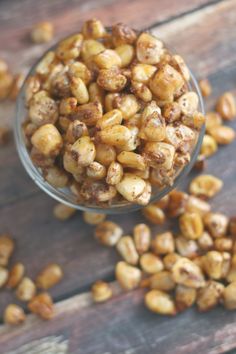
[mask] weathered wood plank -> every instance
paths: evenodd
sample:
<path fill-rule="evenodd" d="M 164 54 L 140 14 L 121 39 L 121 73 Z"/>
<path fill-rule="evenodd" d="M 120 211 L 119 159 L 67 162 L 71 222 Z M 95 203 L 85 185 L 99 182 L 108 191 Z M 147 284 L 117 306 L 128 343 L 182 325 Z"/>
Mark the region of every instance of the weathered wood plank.
<path fill-rule="evenodd" d="M 162 317 L 151 313 L 143 306 L 143 290 L 137 290 L 127 294 L 118 293 L 111 301 L 99 305 L 93 304 L 89 294 L 77 295 L 56 305 L 56 316 L 52 321 L 42 324 L 41 320 L 29 315 L 25 324 L 18 328 L 0 327 L 0 348 L 4 354 L 9 354 L 9 350 L 17 350 L 10 354 L 21 353 L 21 348 L 31 347 L 35 350 L 44 337 L 44 343 L 49 343 L 60 337 L 60 341 L 67 347 L 69 353 L 78 354 L 100 354 L 104 353 L 121 354 L 138 354 L 197 354 L 201 353 L 214 354 L 220 354 L 236 347 L 235 312 L 227 312 L 221 308 L 214 309 L 206 315 L 200 314 L 194 309 L 187 311 L 175 318 Z M 24 354 L 32 353 L 25 350 Z M 23 346 L 28 343 L 27 347 Z"/>

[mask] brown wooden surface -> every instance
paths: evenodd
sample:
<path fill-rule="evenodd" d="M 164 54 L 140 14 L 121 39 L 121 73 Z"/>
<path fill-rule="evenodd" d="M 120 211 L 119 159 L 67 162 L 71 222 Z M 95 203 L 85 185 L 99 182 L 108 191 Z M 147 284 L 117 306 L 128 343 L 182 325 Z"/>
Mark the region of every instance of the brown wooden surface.
<path fill-rule="evenodd" d="M 58 304 L 58 315 L 53 321 L 45 324 L 31 316 L 25 325 L 14 330 L 4 326 L 0 328 L 0 354 L 4 354 L 25 344 L 47 336 L 53 341 L 54 336 L 61 336 L 70 354 L 133 353 L 143 354 L 148 353 L 158 354 L 173 353 L 221 353 L 236 347 L 235 325 L 236 313 L 217 309 L 205 315 L 191 310 L 173 319 L 159 317 L 149 313 L 142 305 L 143 297 L 141 291 L 118 295 L 109 303 L 98 306 L 92 305 L 88 294 L 72 296 L 88 290 L 92 282 L 100 278 L 110 280 L 114 279 L 113 271 L 115 262 L 118 258 L 115 251 L 98 245 L 93 238 L 93 228 L 83 223 L 80 211 L 68 222 L 60 222 L 52 218 L 52 207 L 56 203 L 36 187 L 27 175 L 20 163 L 12 140 L 8 146 L 0 149 L 0 232 L 10 232 L 17 241 L 17 248 L 12 261 L 20 260 L 25 263 L 28 275 L 34 277 L 41 268 L 52 260 L 61 264 L 65 272 L 65 277 L 62 283 L 56 286 L 51 292 Z M 30 26 L 38 20 L 49 18 L 56 24 L 57 32 L 55 40 L 79 28 L 83 20 L 92 16 L 98 16 L 108 25 L 115 21 L 125 21 L 137 28 L 144 28 L 155 23 L 153 31 L 184 55 L 197 77 L 209 76 L 214 88 L 213 96 L 208 100 L 208 107 L 212 106 L 218 94 L 225 90 L 235 89 L 236 79 L 236 0 L 216 1 L 206 1 L 136 0 L 131 2 L 107 0 L 99 1 L 58 1 L 6 0 L 0 2 L 0 56 L 8 59 L 13 70 L 27 70 L 46 46 L 30 44 L 27 38 Z M 224 189 L 214 200 L 214 209 L 223 211 L 230 215 L 235 213 L 236 186 L 235 181 L 236 170 L 235 159 L 236 143 L 220 149 L 216 156 L 209 159 L 207 171 L 223 179 L 225 183 Z M 134 224 L 143 220 L 142 213 L 138 212 L 126 216 L 109 218 L 121 223 L 127 233 L 131 231 Z M 0 120 L 13 125 L 14 105 L 10 103 L 0 104 Z M 12 292 L 0 291 L 0 318 L 6 304 L 15 300 Z M 182 183 L 185 187 L 189 184 L 190 176 Z M 153 234 L 161 229 L 153 226 Z"/>

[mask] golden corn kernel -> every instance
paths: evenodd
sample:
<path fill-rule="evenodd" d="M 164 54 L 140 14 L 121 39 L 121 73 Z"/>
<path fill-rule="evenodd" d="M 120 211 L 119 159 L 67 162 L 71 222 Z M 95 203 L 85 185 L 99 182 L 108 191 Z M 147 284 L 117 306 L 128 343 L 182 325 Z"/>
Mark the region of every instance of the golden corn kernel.
<path fill-rule="evenodd" d="M 19 300 L 24 301 L 29 301 L 35 296 L 36 292 L 36 286 L 33 281 L 29 278 L 28 277 L 24 277 L 21 281 L 17 287 L 16 292 L 16 296 Z"/>
<path fill-rule="evenodd" d="M 195 135 L 194 131 L 190 128 L 183 124 L 181 124 L 177 126 L 177 127 L 173 125 L 168 125 L 166 128 L 166 132 L 165 141 L 175 147 L 175 149 L 178 149 L 183 152 L 189 152 L 189 151 L 191 147 L 191 143 L 194 141 Z"/>
<path fill-rule="evenodd" d="M 133 240 L 131 236 L 124 236 L 120 238 L 116 245 L 117 250 L 123 259 L 128 263 L 132 265 L 137 265 L 139 257 Z"/>
<path fill-rule="evenodd" d="M 118 92 L 122 90 L 123 90 L 126 85 L 127 81 L 126 77 L 116 68 L 111 68 L 107 69 L 104 69 L 100 70 L 98 75 L 97 82 L 100 87 L 101 87 L 105 90 L 111 92 Z"/>
<path fill-rule="evenodd" d="M 54 64 L 55 58 L 55 52 L 51 51 L 49 51 L 41 60 L 37 65 L 35 70 L 37 74 L 44 76 L 47 76 L 50 72 L 53 62 Z"/>
<path fill-rule="evenodd" d="M 100 42 L 96 40 L 92 39 L 87 39 L 83 41 L 81 52 L 82 60 L 87 64 L 93 57 L 94 56 L 105 50 L 105 49 L 104 45 Z"/>
<path fill-rule="evenodd" d="M 176 70 L 171 66 L 168 64 L 166 64 L 159 70 L 154 75 L 150 80 L 149 82 L 149 86 L 153 94 L 160 100 L 173 101 L 174 95 L 179 89 L 183 86 L 184 82 L 182 75 Z"/>
<path fill-rule="evenodd" d="M 58 155 L 62 147 L 63 143 L 62 138 L 59 132 L 56 127 L 52 124 L 45 124 L 36 130 L 31 139 L 31 141 L 34 147 L 40 152 L 44 155 L 49 156 L 47 155 L 51 155 L 55 156 Z"/>
<path fill-rule="evenodd" d="M 182 233 L 186 238 L 194 240 L 200 238 L 203 232 L 203 224 L 201 216 L 197 213 L 192 213 L 186 212 L 180 217 L 179 222 L 179 226 Z"/>
<path fill-rule="evenodd" d="M 114 147 L 110 145 L 102 144 L 98 143 L 100 144 L 96 144 L 96 155 L 95 160 L 107 167 L 108 166 L 113 162 L 115 161 L 116 157 L 116 151 Z"/>
<path fill-rule="evenodd" d="M 88 38 L 97 39 L 105 37 L 106 33 L 106 31 L 101 21 L 100 21 L 96 19 L 91 19 L 84 22 L 82 29 L 82 33 L 84 37 L 84 38 Z"/>
<path fill-rule="evenodd" d="M 179 119 L 181 115 L 181 109 L 178 103 L 176 102 L 173 102 L 165 104 L 163 108 L 163 112 L 162 112 L 165 119 L 168 123 L 172 123 L 178 120 L 180 120 Z"/>
<path fill-rule="evenodd" d="M 212 88 L 210 83 L 208 79 L 203 79 L 199 81 L 199 85 L 201 92 L 204 97 L 206 97 L 210 96 L 212 92 Z"/>
<path fill-rule="evenodd" d="M 9 94 L 9 98 L 14 101 L 16 99 L 23 84 L 25 77 L 23 74 L 17 74 L 14 76 L 14 80 Z"/>
<path fill-rule="evenodd" d="M 114 67 L 120 67 L 121 65 L 121 59 L 119 55 L 117 54 L 115 50 L 109 49 L 105 49 L 104 51 L 97 54 L 93 57 L 93 60 L 96 65 L 101 69 L 108 69 Z"/>
<path fill-rule="evenodd" d="M 1 266 L 0 267 L 0 288 L 2 288 L 6 283 L 8 279 L 9 273 L 7 269 Z"/>
<path fill-rule="evenodd" d="M 52 40 L 54 33 L 54 28 L 52 23 L 47 21 L 45 21 L 39 23 L 34 26 L 31 32 L 31 38 L 34 43 L 46 43 Z"/>
<path fill-rule="evenodd" d="M 220 115 L 223 119 L 228 120 L 232 120 L 235 118 L 236 114 L 236 104 L 235 99 L 232 93 L 230 92 L 226 92 L 218 98 L 216 105 L 216 110 Z"/>
<path fill-rule="evenodd" d="M 12 289 L 16 287 L 22 279 L 24 275 L 25 271 L 25 268 L 23 264 L 19 262 L 18 262 L 14 264 L 10 270 L 8 280 L 6 286 L 7 288 Z"/>
<path fill-rule="evenodd" d="M 181 191 L 175 190 L 174 190 L 169 193 L 169 201 L 167 209 L 168 215 L 168 216 L 172 217 L 176 217 L 184 213 L 186 209 L 186 207 L 188 200 L 189 196 L 185 193 Z"/>
<path fill-rule="evenodd" d="M 154 252 L 155 253 L 159 255 L 164 254 L 172 253 L 175 251 L 175 247 L 174 238 L 172 233 L 167 231 L 168 232 L 166 232 L 159 234 L 156 235 L 152 242 L 152 248 Z"/>
<path fill-rule="evenodd" d="M 135 201 L 143 192 L 146 186 L 146 184 L 144 180 L 137 176 L 133 174 L 129 173 L 125 173 L 121 181 L 115 186 L 118 192 L 127 200 L 131 202 L 135 202 Z"/>
<path fill-rule="evenodd" d="M 176 261 L 182 257 L 178 254 L 174 252 L 171 253 L 168 253 L 168 254 L 164 256 L 163 260 L 164 266 L 166 270 L 171 270 L 176 262 L 178 262 Z"/>
<path fill-rule="evenodd" d="M 91 72 L 84 63 L 77 61 L 70 64 L 69 63 L 68 69 L 68 73 L 71 78 L 78 78 L 82 79 L 86 86 L 92 79 L 92 74 Z"/>
<path fill-rule="evenodd" d="M 102 118 L 103 111 L 102 106 L 100 102 L 96 101 L 97 102 L 90 102 L 86 104 L 81 105 L 77 107 L 76 116 L 76 118 L 84 122 L 87 126 L 91 126 L 95 125 L 100 118 Z"/>
<path fill-rule="evenodd" d="M 118 108 L 116 104 L 116 99 L 119 98 L 120 100 L 120 94 L 118 93 L 109 93 L 105 95 L 104 101 L 105 111 L 108 112 L 114 109 L 114 108 Z"/>
<path fill-rule="evenodd" d="M 89 98 L 90 102 L 100 102 L 102 104 L 104 103 L 105 93 L 105 91 L 95 82 L 93 82 L 89 85 L 88 90 L 89 94 Z"/>
<path fill-rule="evenodd" d="M 57 203 L 53 209 L 53 213 L 54 217 L 58 219 L 63 221 L 66 220 L 70 219 L 75 213 L 76 211 L 77 210 L 73 208 L 61 203 Z"/>
<path fill-rule="evenodd" d="M 53 167 L 45 168 L 43 171 L 43 175 L 46 181 L 55 188 L 62 188 L 66 187 L 69 181 L 69 178 L 67 174 L 64 170 L 59 168 L 55 166 L 51 166 Z"/>
<path fill-rule="evenodd" d="M 161 116 L 161 112 L 155 101 L 150 102 L 145 108 L 142 113 L 141 128 L 139 134 L 141 138 L 146 140 L 155 142 L 164 140 L 166 133 L 166 127 L 164 118 Z"/>
<path fill-rule="evenodd" d="M 109 221 L 106 221 L 102 222 L 96 227 L 95 234 L 96 239 L 103 244 L 107 246 L 115 246 L 121 237 L 123 233 L 123 232 L 122 228 L 113 222 Z"/>
<path fill-rule="evenodd" d="M 26 316 L 23 309 L 19 306 L 14 304 L 10 304 L 5 308 L 3 317 L 4 321 L 5 324 L 14 325 L 18 325 L 24 322 L 26 318 Z"/>
<path fill-rule="evenodd" d="M 225 126 L 217 126 L 213 128 L 212 128 L 210 133 L 215 140 L 218 144 L 225 145 L 229 144 L 233 142 L 235 138 L 235 132 L 233 128 Z"/>
<path fill-rule="evenodd" d="M 179 284 L 184 285 L 191 288 L 197 288 L 201 287 L 205 285 L 205 282 L 203 274 L 199 266 L 198 267 L 195 263 L 188 259 L 183 257 L 176 261 L 172 268 L 172 276 L 174 281 Z"/>
<path fill-rule="evenodd" d="M 186 238 L 182 236 L 179 236 L 175 238 L 176 249 L 181 256 L 189 258 L 193 258 L 197 256 L 198 254 L 199 249 L 198 245 L 196 241 L 191 239 L 186 239 Z"/>
<path fill-rule="evenodd" d="M 71 143 L 72 144 L 77 140 L 83 136 L 87 136 L 89 135 L 87 127 L 84 123 L 78 120 L 74 120 L 74 121 L 70 123 L 67 129 L 65 138 L 67 142 Z"/>
<path fill-rule="evenodd" d="M 109 299 L 112 297 L 112 290 L 109 284 L 103 281 L 96 281 L 92 286 L 91 292 L 92 296 L 94 302 L 98 302 L 98 303 L 107 301 Z"/>
<path fill-rule="evenodd" d="M 120 56 L 121 62 L 121 66 L 122 68 L 126 67 L 131 63 L 133 59 L 135 54 L 133 46 L 128 44 L 123 44 L 115 48 L 116 53 Z"/>
<path fill-rule="evenodd" d="M 72 154 L 71 149 L 64 153 L 63 160 L 63 165 L 65 170 L 73 174 L 74 175 L 82 175 L 84 172 L 84 167 L 80 165 L 78 165 L 77 161 L 74 159 Z"/>
<path fill-rule="evenodd" d="M 222 252 L 227 251 L 231 251 L 231 250 L 233 246 L 233 240 L 229 238 L 225 237 L 221 237 L 221 238 L 215 240 L 214 242 L 214 246 L 216 250 Z"/>
<path fill-rule="evenodd" d="M 138 37 L 136 45 L 136 54 L 138 59 L 141 63 L 150 64 L 157 64 L 160 60 L 163 53 L 163 43 L 159 40 L 148 33 L 143 33 Z"/>
<path fill-rule="evenodd" d="M 149 80 L 157 70 L 157 69 L 155 66 L 151 65 L 138 63 L 138 64 L 133 66 L 131 70 L 131 76 L 133 81 L 142 83 L 147 84 Z"/>
<path fill-rule="evenodd" d="M 199 101 L 197 94 L 194 92 L 188 92 L 184 94 L 178 99 L 178 103 L 181 109 L 182 113 L 188 116 L 189 115 L 191 115 L 197 110 Z"/>
<path fill-rule="evenodd" d="M 110 184 L 111 185 L 117 185 L 121 180 L 123 176 L 123 168 L 121 164 L 113 161 L 109 166 L 107 170 L 106 183 Z"/>
<path fill-rule="evenodd" d="M 179 55 L 173 55 L 173 56 L 175 67 L 182 75 L 185 81 L 189 81 L 190 79 L 190 73 L 188 68 L 183 58 Z"/>
<path fill-rule="evenodd" d="M 48 320 L 52 318 L 54 314 L 54 309 L 53 302 L 51 297 L 48 293 L 44 292 L 45 293 L 41 293 L 33 297 L 29 303 L 28 302 L 28 307 L 31 312 L 38 315 L 39 316 L 43 319 L 46 320 Z"/>
<path fill-rule="evenodd" d="M 38 288 L 46 290 L 54 286 L 62 280 L 63 274 L 61 267 L 57 264 L 51 264 L 47 266 L 46 266 L 38 275 L 36 279 L 36 284 Z"/>
<path fill-rule="evenodd" d="M 140 258 L 140 265 L 143 271 L 149 274 L 154 274 L 163 270 L 164 268 L 163 262 L 162 262 L 161 258 L 160 258 L 152 253 L 143 253 Z"/>
<path fill-rule="evenodd" d="M 163 315 L 175 315 L 176 313 L 176 309 L 174 301 L 170 295 L 162 291 L 158 290 L 150 290 L 145 296 L 145 304 L 150 311 Z"/>
<path fill-rule="evenodd" d="M 224 260 L 222 255 L 220 252 L 216 251 L 208 251 L 203 257 L 203 267 L 206 274 L 212 279 L 220 279 L 222 275 L 223 261 Z"/>
<path fill-rule="evenodd" d="M 97 181 L 93 179 L 88 179 L 83 182 L 81 187 L 80 188 L 80 196 L 85 200 L 94 203 L 98 203 L 110 201 L 116 196 L 117 192 L 115 187 L 110 185 L 108 185 L 103 181 Z"/>
<path fill-rule="evenodd" d="M 119 46 L 125 44 L 133 44 L 136 40 L 137 36 L 134 30 L 129 27 L 128 25 L 122 23 L 118 23 L 112 26 L 112 39 L 115 46 Z"/>
<path fill-rule="evenodd" d="M 145 224 L 138 224 L 134 227 L 133 231 L 134 241 L 136 249 L 139 254 L 142 254 L 148 251 L 150 247 L 151 241 L 151 232 L 149 227 Z"/>
<path fill-rule="evenodd" d="M 207 157 L 209 157 L 216 153 L 217 149 L 218 149 L 217 142 L 214 137 L 211 136 L 207 134 L 205 134 L 203 140 L 201 148 L 201 154 Z"/>
<path fill-rule="evenodd" d="M 30 119 L 35 125 L 40 126 L 44 125 L 45 124 L 50 123 L 54 124 L 56 121 L 58 117 L 58 108 L 56 102 L 51 98 L 47 95 L 46 91 L 38 91 L 33 97 L 30 102 L 29 109 L 29 115 Z"/>
<path fill-rule="evenodd" d="M 132 81 L 132 87 L 131 89 L 134 94 L 140 99 L 146 103 L 150 102 L 152 99 L 152 93 L 148 87 L 144 84 L 140 82 Z"/>
<path fill-rule="evenodd" d="M 197 299 L 196 303 L 199 311 L 204 312 L 204 311 L 208 311 L 217 305 L 221 299 L 223 295 L 224 289 L 224 285 L 218 282 L 210 280 L 206 284 L 203 288 L 199 289 L 197 296 Z"/>
<path fill-rule="evenodd" d="M 176 305 L 178 310 L 182 311 L 190 307 L 195 303 L 197 295 L 197 291 L 196 289 L 187 287 L 183 285 L 178 284 L 176 288 L 175 293 Z"/>
<path fill-rule="evenodd" d="M 10 258 L 14 250 L 15 246 L 15 244 L 11 237 L 8 235 L 2 234 L 4 235 L 0 235 L 0 266 L 7 266 Z"/>
<path fill-rule="evenodd" d="M 222 125 L 222 120 L 221 116 L 218 113 L 214 112 L 208 112 L 206 115 L 206 132 L 209 134 L 211 134 L 211 129 Z"/>
<path fill-rule="evenodd" d="M 189 196 L 187 200 L 186 207 L 186 211 L 190 213 L 197 213 L 201 216 L 203 216 L 209 212 L 210 212 L 211 208 L 210 204 L 203 200 L 194 196 Z"/>
<path fill-rule="evenodd" d="M 223 294 L 223 303 L 226 309 L 232 310 L 236 308 L 236 282 L 232 282 L 232 283 L 225 287 Z"/>
<path fill-rule="evenodd" d="M 131 137 L 131 133 L 129 129 L 126 127 L 122 125 L 114 125 L 116 126 L 109 127 L 103 130 L 98 132 L 97 135 L 98 139 L 104 144 L 113 145 L 118 147 L 123 145 L 127 142 L 128 142 Z"/>
<path fill-rule="evenodd" d="M 173 145 L 162 142 L 147 142 L 144 149 L 145 156 L 147 160 L 148 163 L 154 168 L 160 168 L 160 167 L 164 169 L 169 170 L 172 168 L 174 160 L 175 150 L 174 146 Z"/>
<path fill-rule="evenodd" d="M 114 98 L 114 104 L 122 113 L 124 121 L 125 120 L 130 118 L 137 113 L 140 108 L 139 102 L 135 96 L 131 94 L 125 94 L 121 96 L 119 96 Z"/>
<path fill-rule="evenodd" d="M 174 289 L 175 287 L 175 282 L 173 281 L 171 272 L 164 270 L 162 271 L 160 271 L 150 277 L 150 288 L 164 291 L 170 291 Z"/>
<path fill-rule="evenodd" d="M 196 196 L 201 196 L 206 198 L 210 198 L 214 196 L 220 191 L 223 186 L 223 184 L 222 180 L 211 175 L 202 175 L 195 178 L 194 178 L 190 184 L 189 190 L 191 194 L 192 194 Z"/>
<path fill-rule="evenodd" d="M 139 197 L 136 198 L 135 202 L 140 205 L 146 206 L 150 201 L 151 197 L 152 189 L 151 183 L 150 183 L 147 181 L 145 181 L 145 187 L 142 193 Z"/>
<path fill-rule="evenodd" d="M 58 46 L 56 50 L 56 54 L 59 59 L 63 61 L 65 61 L 78 58 L 80 54 L 82 45 L 83 43 L 83 38 L 82 34 L 75 34 L 61 41 Z"/>
<path fill-rule="evenodd" d="M 136 150 L 136 149 L 140 144 L 140 140 L 138 136 L 138 133 L 139 131 L 137 127 L 128 127 L 128 129 L 130 133 L 130 139 L 125 142 L 126 143 L 118 147 L 120 150 L 118 151 L 132 151 Z"/>
<path fill-rule="evenodd" d="M 141 280 L 141 272 L 138 268 L 128 264 L 123 261 L 121 261 L 117 263 L 115 271 L 116 278 L 122 288 L 126 290 L 131 290 L 137 288 Z"/>
<path fill-rule="evenodd" d="M 204 217 L 203 219 L 205 226 L 213 237 L 216 238 L 221 237 L 226 235 L 229 223 L 229 218 L 223 214 L 219 213 L 207 213 Z"/>
<path fill-rule="evenodd" d="M 160 208 L 153 204 L 151 204 L 144 208 L 142 212 L 145 217 L 146 218 L 150 221 L 155 224 L 160 225 L 164 223 L 166 219 L 164 211 Z"/>
<path fill-rule="evenodd" d="M 119 162 L 125 167 L 135 168 L 139 170 L 145 170 L 146 166 L 146 164 L 144 158 L 139 154 L 132 152 L 122 151 L 117 157 L 118 162 Z"/>
<path fill-rule="evenodd" d="M 86 169 L 87 176 L 94 179 L 101 179 L 105 177 L 106 175 L 106 168 L 98 162 L 95 161 L 91 163 Z"/>
<path fill-rule="evenodd" d="M 96 127 L 102 130 L 116 125 L 120 125 L 122 122 L 122 115 L 121 111 L 117 109 L 114 109 L 110 111 L 103 115 L 103 117 L 99 119 L 96 125 Z"/>
<path fill-rule="evenodd" d="M 78 163 L 79 165 L 84 166 L 89 166 L 94 160 L 96 155 L 96 151 L 95 146 L 91 139 L 87 136 L 84 136 L 80 138 L 72 145 L 71 150 L 73 157 Z"/>
<path fill-rule="evenodd" d="M 94 213 L 86 211 L 84 211 L 83 214 L 83 218 L 86 223 L 91 225 L 95 225 L 99 224 L 105 220 L 106 216 L 106 214 Z"/>
<path fill-rule="evenodd" d="M 85 84 L 81 78 L 77 77 L 72 77 L 71 80 L 71 91 L 77 100 L 79 104 L 84 104 L 88 102 L 89 100 L 89 94 Z"/>
<path fill-rule="evenodd" d="M 206 251 L 212 248 L 213 248 L 214 242 L 212 238 L 208 232 L 206 231 L 204 231 L 202 235 L 197 241 L 199 246 L 202 250 Z"/>

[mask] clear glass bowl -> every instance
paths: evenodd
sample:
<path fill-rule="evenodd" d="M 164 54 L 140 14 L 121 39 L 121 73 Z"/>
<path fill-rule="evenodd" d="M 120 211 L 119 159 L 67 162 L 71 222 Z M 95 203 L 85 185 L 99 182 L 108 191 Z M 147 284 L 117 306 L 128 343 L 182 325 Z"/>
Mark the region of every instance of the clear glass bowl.
<path fill-rule="evenodd" d="M 28 77 L 34 74 L 35 68 L 39 62 L 44 57 L 45 53 L 43 55 L 31 69 L 18 95 L 16 106 L 16 115 L 14 127 L 14 134 L 17 150 L 22 163 L 29 175 L 38 186 L 46 193 L 58 201 L 76 209 L 81 210 L 100 213 L 112 214 L 125 213 L 141 209 L 143 206 L 124 201 L 112 205 L 108 207 L 104 207 L 87 203 L 83 205 L 79 204 L 78 203 L 75 195 L 73 195 L 69 188 L 57 189 L 46 182 L 39 168 L 37 168 L 32 162 L 29 153 L 25 144 L 24 135 L 22 129 L 22 124 L 25 120 L 27 112 L 25 105 L 25 83 Z M 159 200 L 177 186 L 182 179 L 190 172 L 195 162 L 199 152 L 202 142 L 205 130 L 205 126 L 204 125 L 199 133 L 197 142 L 193 149 L 190 162 L 179 172 L 175 178 L 173 185 L 158 189 L 154 187 L 150 203 Z M 189 89 L 197 93 L 199 100 L 199 111 L 204 114 L 204 106 L 202 96 L 197 82 L 194 76 L 190 71 L 191 78 L 189 82 Z M 57 44 L 48 50 L 54 50 Z"/>

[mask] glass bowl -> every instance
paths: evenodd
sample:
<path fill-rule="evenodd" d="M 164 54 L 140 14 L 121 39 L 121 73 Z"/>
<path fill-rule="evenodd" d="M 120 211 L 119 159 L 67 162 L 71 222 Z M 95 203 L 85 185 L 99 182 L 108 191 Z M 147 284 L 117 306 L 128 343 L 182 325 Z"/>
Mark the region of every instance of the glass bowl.
<path fill-rule="evenodd" d="M 47 50 L 31 69 L 28 74 L 18 96 L 16 106 L 16 115 L 14 127 L 14 134 L 17 150 L 21 161 L 28 174 L 32 178 L 36 185 L 40 187 L 43 191 L 59 202 L 63 203 L 69 206 L 79 210 L 101 213 L 112 214 L 126 213 L 143 208 L 143 205 L 133 204 L 127 201 L 123 201 L 106 207 L 87 203 L 83 205 L 79 204 L 78 203 L 75 195 L 73 195 L 69 188 L 65 188 L 57 189 L 49 184 L 44 178 L 39 168 L 36 167 L 32 162 L 26 146 L 22 128 L 22 124 L 25 120 L 27 111 L 25 105 L 25 91 L 26 81 L 35 71 L 36 66 L 48 51 L 55 49 L 56 45 Z M 193 166 L 200 150 L 205 130 L 205 126 L 203 126 L 199 132 L 197 141 L 191 154 L 190 162 L 183 168 L 180 171 L 176 176 L 173 185 L 164 187 L 160 189 L 154 187 L 150 201 L 150 203 L 159 200 L 167 194 L 178 185 L 183 178 L 189 173 Z M 199 111 L 204 114 L 204 106 L 202 96 L 197 81 L 190 70 L 190 80 L 188 84 L 190 90 L 197 93 L 199 100 Z M 172 51 L 173 54 L 176 51 Z"/>

